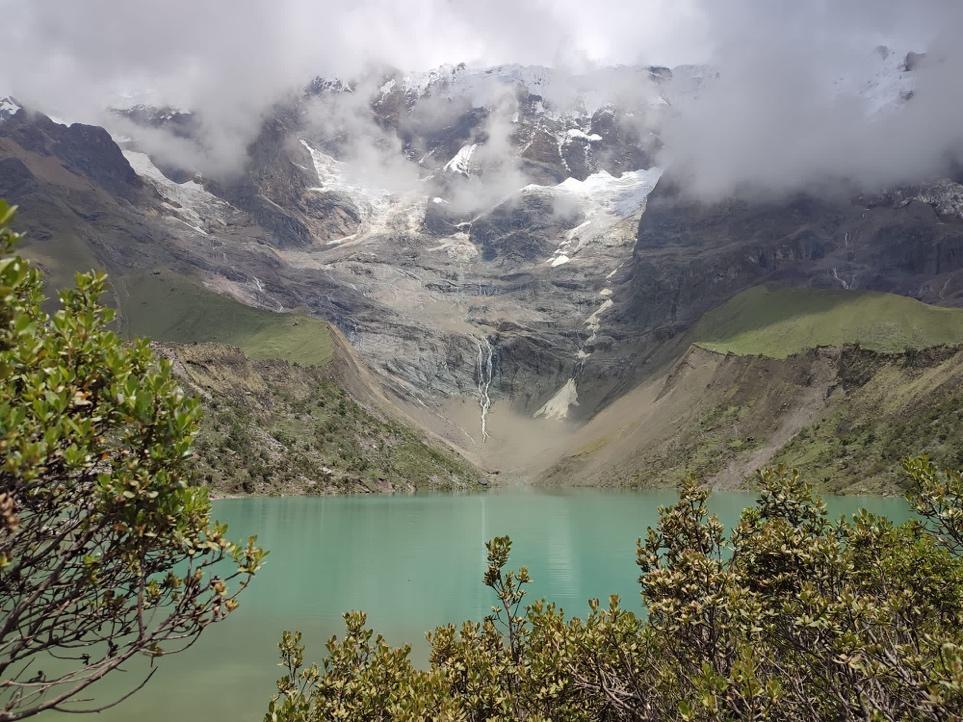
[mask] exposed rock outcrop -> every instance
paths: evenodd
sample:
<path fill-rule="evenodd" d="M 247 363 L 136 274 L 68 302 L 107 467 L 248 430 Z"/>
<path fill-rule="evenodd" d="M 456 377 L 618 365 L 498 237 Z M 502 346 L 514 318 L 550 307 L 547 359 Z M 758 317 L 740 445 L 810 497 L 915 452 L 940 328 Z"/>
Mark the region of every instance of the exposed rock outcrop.
<path fill-rule="evenodd" d="M 423 414 L 422 422 L 479 458 L 506 445 L 524 424 L 553 433 L 583 423 L 676 361 L 687 349 L 684 332 L 706 312 L 748 288 L 769 282 L 809 287 L 891 291 L 940 305 L 963 306 L 963 227 L 961 186 L 948 179 L 870 196 L 803 196 L 765 201 L 735 198 L 708 205 L 688 197 L 681 180 L 660 176 L 658 124 L 674 93 L 692 93 L 712 78 L 706 69 L 621 68 L 598 71 L 652 90 L 631 109 L 608 105 L 593 92 L 600 78 L 566 78 L 563 91 L 551 69 L 504 65 L 480 72 L 459 65 L 418 77 L 388 71 L 364 82 L 319 81 L 272 109 L 250 146 L 243 173 L 217 180 L 159 168 L 132 143 L 121 150 L 103 130 L 61 125 L 22 110 L 0 122 L 0 190 L 20 204 L 32 247 L 48 266 L 96 261 L 123 279 L 135 270 L 164 267 L 202 280 L 208 287 L 252 305 L 274 310 L 300 309 L 327 319 L 344 331 L 400 401 Z M 361 141 L 346 135 L 361 123 L 371 132 L 370 150 L 388 176 L 402 164 L 406 187 L 350 172 Z M 199 121 L 189 114 L 130 110 L 127 120 L 191 138 Z M 317 103 L 348 101 L 351 123 L 318 121 Z"/>

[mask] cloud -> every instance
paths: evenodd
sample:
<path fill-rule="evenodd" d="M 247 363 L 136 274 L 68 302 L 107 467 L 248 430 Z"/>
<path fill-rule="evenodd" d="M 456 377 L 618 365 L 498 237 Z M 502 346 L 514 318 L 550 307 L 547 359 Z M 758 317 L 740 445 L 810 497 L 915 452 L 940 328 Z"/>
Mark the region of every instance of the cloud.
<path fill-rule="evenodd" d="M 343 170 L 347 175 L 346 181 L 357 186 L 382 189 L 394 193 L 402 193 L 417 187 L 422 174 L 418 166 L 407 158 L 398 135 L 383 128 L 376 123 L 371 111 L 371 102 L 378 92 L 380 83 L 373 75 L 354 87 L 352 92 L 321 94 L 307 104 L 304 134 L 323 149 L 343 162 Z"/>
<path fill-rule="evenodd" d="M 583 3 L 566 0 L 492 0 L 482 3 L 465 0 L 249 0 L 166 0 L 162 3 L 149 0 L 46 0 L 42 2 L 0 1 L 5 22 L 4 55 L 0 78 L 6 90 L 64 111 L 98 110 L 107 96 L 156 95 L 171 103 L 192 107 L 225 106 L 226 112 L 248 103 L 256 103 L 318 75 L 344 77 L 376 63 L 417 71 L 449 62 L 518 63 L 566 66 L 638 62 L 644 54 L 675 63 L 687 56 L 695 38 L 650 43 L 669 25 L 679 24 L 691 2 L 599 0 L 588 13 Z"/>
<path fill-rule="evenodd" d="M 449 179 L 448 197 L 454 210 L 458 213 L 474 214 L 491 208 L 505 200 L 529 182 L 521 167 L 521 161 L 514 145 L 512 137 L 516 129 L 512 120 L 518 108 L 517 100 L 512 92 L 503 87 L 498 95 L 494 95 L 494 90 L 486 91 L 490 111 L 472 139 L 479 144 L 471 159 L 472 171 L 468 178 L 457 176 Z"/>
<path fill-rule="evenodd" d="M 733 194 L 778 195 L 799 191 L 870 190 L 897 183 L 911 182 L 947 171 L 963 149 L 963 86 L 959 81 L 963 60 L 958 40 L 963 24 L 963 6 L 949 2 L 888 3 L 870 2 L 760 3 L 736 0 L 706 7 L 713 45 L 706 80 L 698 92 L 677 92 L 662 122 L 662 164 L 669 166 L 690 194 L 711 200 Z M 922 50 L 928 54 L 909 72 L 900 72 L 907 52 Z M 907 103 L 899 99 L 912 93 Z"/>
<path fill-rule="evenodd" d="M 946 169 L 947 159 L 960 152 L 963 57 L 956 41 L 963 31 L 963 6 L 956 0 L 615 0 L 392 0 L 84 0 L 0 0 L 0 14 L 6 21 L 0 69 L 0 95 L 10 93 L 26 104 L 64 118 L 104 124 L 118 122 L 104 112 L 105 107 L 144 102 L 195 109 L 201 120 L 199 144 L 192 146 L 156 133 L 138 138 L 143 145 L 209 173 L 230 173 L 243 165 L 246 148 L 271 105 L 316 77 L 356 77 L 369 68 L 388 66 L 416 70 L 463 61 L 482 65 L 512 62 L 551 66 L 584 76 L 585 83 L 621 102 L 637 103 L 652 90 L 623 83 L 624 74 L 604 74 L 599 67 L 621 64 L 708 64 L 714 78 L 696 93 L 672 95 L 672 105 L 660 119 L 663 150 L 659 158 L 700 197 L 713 198 L 736 192 L 779 193 L 838 184 L 844 177 L 860 186 L 911 180 Z M 914 98 L 899 112 L 874 112 L 860 83 L 873 78 L 882 60 L 872 49 L 884 43 L 901 56 L 911 49 L 929 53 L 914 73 Z M 362 122 L 356 108 L 337 110 L 365 140 L 350 150 L 362 169 L 385 171 L 382 150 L 399 155 L 390 138 Z M 409 121 L 429 128 L 434 112 L 454 114 L 462 109 L 426 106 Z M 392 183 L 413 178 L 408 162 L 400 159 L 390 171 Z M 503 114 L 494 114 L 489 136 L 499 139 Z M 491 170 L 490 179 L 517 180 L 509 163 L 501 175 Z M 566 87 L 549 89 L 564 101 Z M 375 147 L 379 160 L 363 157 Z"/>

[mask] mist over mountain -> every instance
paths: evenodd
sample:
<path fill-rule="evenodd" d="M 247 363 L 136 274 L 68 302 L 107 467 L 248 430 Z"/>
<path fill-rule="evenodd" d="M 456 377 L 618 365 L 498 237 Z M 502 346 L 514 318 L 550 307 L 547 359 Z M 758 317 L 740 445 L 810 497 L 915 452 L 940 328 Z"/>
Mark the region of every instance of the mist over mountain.
<path fill-rule="evenodd" d="M 0 720 L 97 715 L 106 722 L 247 719 L 324 720 L 852 720 L 963 720 L 963 293 L 963 0 L 26 0 L 0 0 L 0 448 Z M 320 665 L 304 667 L 305 651 L 325 638 Z M 589 598 L 584 619 L 566 616 Z"/>
<path fill-rule="evenodd" d="M 732 418 L 728 430 L 763 441 L 709 456 L 718 479 L 737 479 L 830 413 L 849 355 L 786 361 L 783 356 L 856 343 L 885 354 L 960 342 L 957 312 L 963 304 L 963 88 L 960 84 L 963 14 L 954 3 L 619 2 L 603 0 L 588 12 L 577 3 L 303 2 L 138 6 L 102 1 L 9 5 L 11 63 L 1 65 L 0 194 L 21 205 L 29 247 L 58 281 L 86 263 L 110 270 L 122 318 L 162 341 L 203 340 L 219 326 L 172 315 L 173 296 L 197 300 L 198 313 L 228 300 L 272 314 L 300 313 L 326 320 L 340 330 L 404 417 L 488 470 L 495 464 L 521 478 L 627 478 L 630 458 L 692 465 L 692 455 L 665 452 L 671 439 L 708 443 L 694 409 L 725 403 L 720 388 L 765 411 L 751 431 Z M 772 372 L 789 384 L 778 402 L 751 374 Z M 958 375 L 948 368 L 942 396 L 955 398 Z M 692 396 L 712 371 L 716 386 Z M 740 359 L 723 365 L 712 355 L 728 353 Z M 720 333 L 706 319 L 728 318 Z"/>
<path fill-rule="evenodd" d="M 189 138 L 163 130 L 137 130 L 137 140 L 147 151 L 215 178 L 241 173 L 251 144 L 274 104 L 300 94 L 315 77 L 339 79 L 355 88 L 355 112 L 343 106 L 317 112 L 338 114 L 342 128 L 355 116 L 349 135 L 359 139 L 374 132 L 356 112 L 380 86 L 386 68 L 400 68 L 406 73 L 465 62 L 478 69 L 506 63 L 551 67 L 559 79 L 543 93 L 559 108 L 577 84 L 591 85 L 595 103 L 629 109 L 644 130 L 657 125 L 662 146 L 658 163 L 688 177 L 687 192 L 709 199 L 733 193 L 782 193 L 852 183 L 863 190 L 947 173 L 960 156 L 963 91 L 956 80 L 963 65 L 957 42 L 963 23 L 958 3 L 935 0 L 909 4 L 864 2 L 761 3 L 744 0 L 723 5 L 702 0 L 629 4 L 604 0 L 588 12 L 578 3 L 475 3 L 428 0 L 403 6 L 383 0 L 321 4 L 292 0 L 269 6 L 255 2 L 233 4 L 176 2 L 143 6 L 99 0 L 89 3 L 6 3 L 10 23 L 5 48 L 11 59 L 0 71 L 0 90 L 55 117 L 104 124 L 132 134 L 107 108 L 144 104 L 192 111 L 196 127 Z M 701 82 L 680 92 L 654 87 L 636 75 L 603 72 L 607 66 L 700 67 Z M 384 145 L 357 140 L 370 157 L 372 146 L 381 152 L 384 177 L 411 176 Z M 494 84 L 460 100 L 476 107 L 504 108 Z M 443 122 L 444 114 L 426 104 L 407 121 Z M 658 113 L 642 112 L 667 94 L 671 104 Z M 893 93 L 913 96 L 894 110 Z M 912 80 L 902 69 L 912 52 Z M 363 174 L 373 158 L 358 158 Z M 497 156 L 494 142 L 484 152 Z"/>

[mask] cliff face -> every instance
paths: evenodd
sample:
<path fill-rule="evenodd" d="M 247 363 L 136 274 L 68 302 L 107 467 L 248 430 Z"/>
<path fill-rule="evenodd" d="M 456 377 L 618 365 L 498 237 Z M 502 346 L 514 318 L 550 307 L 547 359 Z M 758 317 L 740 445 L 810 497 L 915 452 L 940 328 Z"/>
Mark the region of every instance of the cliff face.
<path fill-rule="evenodd" d="M 877 198 L 827 199 L 801 196 L 785 202 L 728 201 L 709 205 L 688 201 L 668 182 L 653 193 L 641 222 L 629 282 L 631 300 L 623 307 L 625 320 L 647 326 L 670 325 L 685 328 L 705 312 L 748 287 L 771 281 L 806 287 L 876 290 L 911 296 L 931 304 L 963 306 L 963 213 L 941 200 L 951 197 L 956 184 L 946 183 L 938 199 L 924 189 L 904 189 L 899 193 Z"/>
<path fill-rule="evenodd" d="M 109 133 L 100 127 L 75 123 L 69 126 L 59 124 L 40 114 L 32 114 L 22 110 L 0 123 L 0 136 L 19 146 L 23 150 L 41 157 L 49 157 L 59 162 L 70 172 L 89 179 L 112 195 L 132 201 L 144 198 L 148 193 L 141 179 L 134 171 Z"/>

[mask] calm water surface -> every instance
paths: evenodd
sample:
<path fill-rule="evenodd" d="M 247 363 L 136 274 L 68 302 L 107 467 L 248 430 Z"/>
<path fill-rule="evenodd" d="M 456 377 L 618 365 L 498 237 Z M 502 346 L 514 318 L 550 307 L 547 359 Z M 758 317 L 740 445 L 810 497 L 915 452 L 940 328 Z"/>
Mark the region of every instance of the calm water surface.
<path fill-rule="evenodd" d="M 583 615 L 587 599 L 618 593 L 627 608 L 641 610 L 634 557 L 636 539 L 657 521 L 657 508 L 676 499 L 674 491 L 610 492 L 580 490 L 553 492 L 496 492 L 474 495 L 423 495 L 408 497 L 350 497 L 222 500 L 215 504 L 216 517 L 229 523 L 233 539 L 256 533 L 262 546 L 271 551 L 266 564 L 241 599 L 240 608 L 226 621 L 209 628 L 192 650 L 163 660 L 150 685 L 123 704 L 96 717 L 102 721 L 252 722 L 261 720 L 278 675 L 276 645 L 282 630 L 297 628 L 304 632 L 308 660 L 321 661 L 324 640 L 343 631 L 341 615 L 347 609 L 365 609 L 371 625 L 393 644 L 411 643 L 418 661 L 426 659 L 425 631 L 440 624 L 484 617 L 494 600 L 481 583 L 485 560 L 484 540 L 507 533 L 514 539 L 511 566 L 527 565 L 532 576 L 531 595 L 549 597 L 571 614 Z M 826 501 L 833 518 L 864 507 L 899 521 L 909 516 L 906 504 L 898 498 L 830 497 Z M 712 509 L 729 526 L 755 497 L 744 493 L 719 493 L 712 497 Z M 76 715 L 41 714 L 40 720 L 77 719 Z M 128 674 L 133 685 L 137 667 Z"/>

